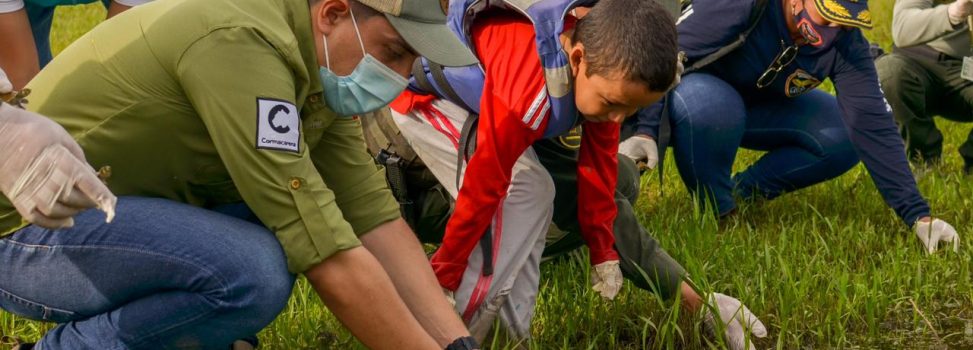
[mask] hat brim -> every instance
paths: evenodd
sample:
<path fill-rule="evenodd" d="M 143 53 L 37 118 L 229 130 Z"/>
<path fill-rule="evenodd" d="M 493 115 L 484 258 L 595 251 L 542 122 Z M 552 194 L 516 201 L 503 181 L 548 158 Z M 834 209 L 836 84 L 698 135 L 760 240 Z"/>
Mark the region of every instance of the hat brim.
<path fill-rule="evenodd" d="M 471 51 L 450 31 L 446 25 L 439 23 L 425 23 L 413 21 L 386 14 L 387 19 L 409 45 L 420 55 L 431 61 L 447 67 L 468 66 L 479 62 Z"/>
<path fill-rule="evenodd" d="M 835 0 L 814 0 L 814 4 L 820 15 L 829 21 L 837 24 L 867 29 L 872 29 L 871 18 L 867 3 L 844 3 L 847 5 L 841 5 Z M 826 2 L 830 2 L 837 5 L 848 13 L 842 13 L 834 9 L 830 8 Z M 851 10 L 856 10 L 857 16 L 850 16 Z M 867 18 L 862 18 L 862 13 L 867 13 Z"/>

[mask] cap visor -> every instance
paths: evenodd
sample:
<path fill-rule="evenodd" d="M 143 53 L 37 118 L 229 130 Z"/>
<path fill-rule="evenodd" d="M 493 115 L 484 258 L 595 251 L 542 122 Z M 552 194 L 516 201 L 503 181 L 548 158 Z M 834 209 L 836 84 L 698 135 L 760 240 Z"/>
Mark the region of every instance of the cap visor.
<path fill-rule="evenodd" d="M 844 2 L 846 5 L 836 5 L 841 7 L 841 12 L 830 10 L 824 0 L 815 0 L 814 4 L 820 15 L 829 21 L 837 24 L 867 29 L 872 29 L 872 25 L 870 17 L 866 18 L 860 18 L 852 17 L 849 13 L 855 13 L 860 14 L 864 11 L 868 11 L 867 3 L 850 3 Z M 835 4 L 838 2 L 831 1 Z"/>
<path fill-rule="evenodd" d="M 420 55 L 431 61 L 444 66 L 466 66 L 477 64 L 478 61 L 471 51 L 450 31 L 446 25 L 411 21 L 398 17 L 386 15 L 387 19 L 409 45 Z"/>

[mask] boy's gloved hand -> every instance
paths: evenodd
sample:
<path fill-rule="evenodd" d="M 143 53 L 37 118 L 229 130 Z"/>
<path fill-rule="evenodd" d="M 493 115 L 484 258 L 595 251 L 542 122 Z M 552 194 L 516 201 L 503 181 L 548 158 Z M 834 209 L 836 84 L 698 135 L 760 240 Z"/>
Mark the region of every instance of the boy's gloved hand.
<path fill-rule="evenodd" d="M 619 144 L 618 153 L 626 156 L 636 162 L 645 161 L 645 166 L 649 169 L 654 169 L 658 163 L 658 146 L 654 139 L 646 135 L 636 135 L 627 139 Z"/>
<path fill-rule="evenodd" d="M 752 337 L 763 338 L 768 334 L 766 328 L 763 324 L 749 309 L 738 300 L 732 297 L 718 293 L 714 293 L 710 296 L 709 305 L 704 307 L 704 321 L 709 328 L 714 332 L 719 329 L 711 309 L 714 308 L 719 311 L 719 320 L 723 323 L 725 339 L 729 348 L 733 350 L 756 350 L 755 346 L 750 341 Z M 748 338 L 748 334 L 753 335 Z"/>
<path fill-rule="evenodd" d="M 916 234 L 929 254 L 934 253 L 938 248 L 940 242 L 948 242 L 952 243 L 954 252 L 958 252 L 960 241 L 958 234 L 955 229 L 951 225 L 944 221 L 939 219 L 932 219 L 927 217 L 917 221 L 914 226 L 914 230 Z"/>
<path fill-rule="evenodd" d="M 599 264 L 592 267 L 591 276 L 592 289 L 598 292 L 603 297 L 610 300 L 614 299 L 621 289 L 623 282 L 622 274 L 618 260 L 611 260 Z"/>
<path fill-rule="evenodd" d="M 73 226 L 73 216 L 86 209 L 96 207 L 107 213 L 107 222 L 112 220 L 117 199 L 99 179 L 94 171 L 86 162 L 82 149 L 67 133 L 62 127 L 45 117 L 4 104 L 0 104 L 0 190 L 11 202 L 24 219 L 34 224 L 47 228 L 60 228 Z"/>

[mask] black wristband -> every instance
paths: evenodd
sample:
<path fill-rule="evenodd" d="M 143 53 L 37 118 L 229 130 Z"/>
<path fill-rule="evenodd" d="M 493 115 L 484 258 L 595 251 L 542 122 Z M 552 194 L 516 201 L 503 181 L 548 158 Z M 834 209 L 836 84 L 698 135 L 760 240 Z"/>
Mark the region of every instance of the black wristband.
<path fill-rule="evenodd" d="M 469 336 L 458 338 L 448 345 L 444 350 L 476 350 L 480 348 L 478 343 L 473 337 Z"/>

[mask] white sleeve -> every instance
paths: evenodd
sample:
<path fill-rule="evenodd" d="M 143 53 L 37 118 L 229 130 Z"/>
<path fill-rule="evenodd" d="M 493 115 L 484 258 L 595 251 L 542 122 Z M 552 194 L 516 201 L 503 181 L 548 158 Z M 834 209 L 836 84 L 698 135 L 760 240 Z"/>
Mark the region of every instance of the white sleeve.
<path fill-rule="evenodd" d="M 0 0 L 0 13 L 8 13 L 16 11 L 21 9 L 25 6 L 23 0 Z"/>
<path fill-rule="evenodd" d="M 153 0 L 112 0 L 115 2 L 119 4 L 127 6 L 132 7 L 140 5 L 145 4 L 152 1 Z M 4 1 L 5 0 L 0 0 L 0 1 Z"/>

